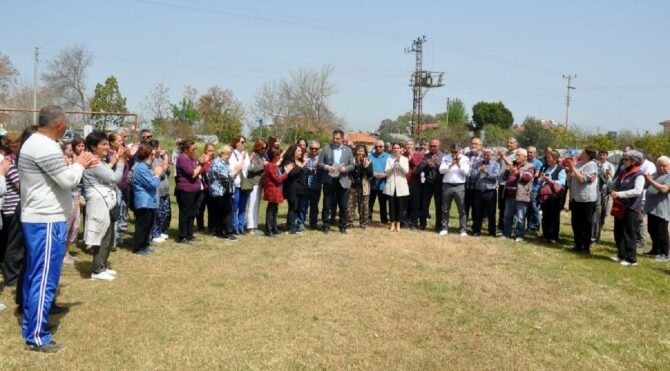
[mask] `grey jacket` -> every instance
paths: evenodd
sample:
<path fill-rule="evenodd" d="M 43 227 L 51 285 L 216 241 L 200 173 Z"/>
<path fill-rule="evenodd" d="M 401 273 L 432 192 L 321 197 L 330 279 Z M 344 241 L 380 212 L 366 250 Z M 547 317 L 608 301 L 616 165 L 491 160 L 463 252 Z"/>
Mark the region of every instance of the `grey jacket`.
<path fill-rule="evenodd" d="M 170 196 L 169 184 L 169 180 L 170 170 L 169 165 L 161 174 L 159 177 L 160 181 L 158 188 L 158 196 L 161 197 Z M 157 166 L 161 166 L 165 158 L 161 156 L 156 156 L 152 164 L 152 168 L 156 168 Z"/>
<path fill-rule="evenodd" d="M 354 160 L 352 150 L 347 146 L 341 144 L 342 152 L 339 164 L 345 166 L 345 172 L 340 172 L 337 178 L 342 188 L 347 189 L 351 187 L 351 180 L 349 176 L 349 173 L 354 170 Z M 335 178 L 330 175 L 325 169 L 326 166 L 332 166 L 334 162 L 334 157 L 333 146 L 332 144 L 325 147 L 321 152 L 319 156 L 318 169 L 322 171 L 322 184 L 330 186 Z"/>

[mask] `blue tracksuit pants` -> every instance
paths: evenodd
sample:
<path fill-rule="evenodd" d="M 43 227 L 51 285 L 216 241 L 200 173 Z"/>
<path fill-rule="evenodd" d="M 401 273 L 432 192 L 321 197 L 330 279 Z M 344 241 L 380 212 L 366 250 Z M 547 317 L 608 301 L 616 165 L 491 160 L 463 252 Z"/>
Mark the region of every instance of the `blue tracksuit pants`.
<path fill-rule="evenodd" d="M 39 346 L 47 344 L 51 341 L 51 335 L 47 329 L 49 311 L 54 300 L 60 277 L 66 246 L 67 222 L 43 223 L 22 223 L 22 224 L 25 239 L 26 251 L 26 268 L 23 285 L 23 309 L 24 317 L 22 323 L 22 333 L 26 343 Z"/>

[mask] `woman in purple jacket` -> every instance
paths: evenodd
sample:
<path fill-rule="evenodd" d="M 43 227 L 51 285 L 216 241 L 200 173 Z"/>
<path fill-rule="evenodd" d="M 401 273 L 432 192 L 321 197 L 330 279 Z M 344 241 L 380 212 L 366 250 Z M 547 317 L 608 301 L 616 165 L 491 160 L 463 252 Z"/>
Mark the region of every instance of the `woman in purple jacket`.
<path fill-rule="evenodd" d="M 202 184 L 199 177 L 204 169 L 203 164 L 209 160 L 208 154 L 204 154 L 197 160 L 193 158 L 196 150 L 196 146 L 193 140 L 186 140 L 181 143 L 180 148 L 181 152 L 176 161 L 176 187 L 177 201 L 179 209 L 179 243 L 189 243 L 195 239 L 193 235 L 193 225 L 196 214 L 196 202 L 202 188 Z"/>

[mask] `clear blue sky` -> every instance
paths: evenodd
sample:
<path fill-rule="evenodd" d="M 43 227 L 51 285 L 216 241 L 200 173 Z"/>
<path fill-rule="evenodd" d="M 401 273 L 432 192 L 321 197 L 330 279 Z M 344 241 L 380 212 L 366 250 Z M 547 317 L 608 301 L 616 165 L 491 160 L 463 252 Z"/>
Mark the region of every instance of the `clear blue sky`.
<path fill-rule="evenodd" d="M 426 35 L 424 69 L 446 72 L 446 86 L 430 91 L 424 100 L 424 113 L 443 112 L 447 97 L 462 99 L 469 110 L 478 101 L 501 101 L 511 110 L 517 123 L 528 115 L 564 122 L 566 85 L 563 74 L 576 74 L 569 122 L 595 132 L 622 129 L 660 131 L 659 122 L 670 118 L 670 24 L 667 19 L 670 9 L 669 1 L 498 1 L 266 1 L 237 2 L 204 0 L 28 1 L 5 0 L 0 3 L 0 51 L 9 56 L 25 81 L 32 81 L 33 47 L 39 46 L 43 60 L 53 58 L 63 47 L 83 43 L 95 57 L 88 79 L 89 92 L 108 75 L 116 75 L 130 110 L 138 110 L 150 90 L 161 82 L 170 87 L 172 101 L 177 101 L 188 83 L 202 92 L 212 84 L 231 89 L 245 106 L 252 105 L 256 91 L 264 82 L 287 76 L 290 70 L 302 67 L 317 68 L 326 63 L 334 67 L 333 82 L 339 91 L 332 101 L 332 109 L 346 119 L 349 129 L 376 130 L 380 121 L 412 110 L 412 97 L 408 82 L 414 67 L 414 55 L 403 52 L 419 35 Z"/>

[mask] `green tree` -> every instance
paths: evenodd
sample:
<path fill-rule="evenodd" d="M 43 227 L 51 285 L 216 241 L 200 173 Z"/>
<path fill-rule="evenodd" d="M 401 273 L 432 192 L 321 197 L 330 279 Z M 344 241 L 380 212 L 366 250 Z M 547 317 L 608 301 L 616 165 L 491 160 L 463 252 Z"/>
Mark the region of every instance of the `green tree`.
<path fill-rule="evenodd" d="M 191 99 L 184 97 L 177 105 L 173 104 L 172 107 L 172 113 L 174 120 L 193 126 L 197 122 L 199 121 L 200 117 L 199 113 Z"/>
<path fill-rule="evenodd" d="M 512 129 L 508 128 L 502 128 L 498 126 L 494 125 L 485 125 L 481 131 L 480 129 L 480 134 L 486 146 L 498 147 L 505 146 L 508 138 L 515 135 L 515 133 Z"/>
<path fill-rule="evenodd" d="M 126 105 L 126 98 L 121 94 L 117 80 L 113 75 L 106 79 L 104 85 L 98 83 L 95 88 L 94 95 L 90 102 L 91 110 L 95 112 L 128 112 Z M 124 120 L 124 116 L 119 116 L 104 114 L 97 114 L 92 116 L 93 121 L 96 129 L 105 131 L 110 124 L 117 126 L 121 124 Z"/>
<path fill-rule="evenodd" d="M 473 115 L 472 117 L 474 125 L 473 129 L 479 131 L 487 125 L 494 125 L 506 130 L 513 126 L 514 119 L 512 113 L 505 106 L 502 102 L 491 103 L 482 101 L 473 106 Z"/>
<path fill-rule="evenodd" d="M 527 116 L 524 121 L 522 127 L 519 128 L 518 133 L 516 137 L 521 147 L 534 146 L 539 149 L 542 150 L 548 146 L 553 145 L 552 138 L 552 131 L 544 125 L 540 120 L 530 116 Z"/>
<path fill-rule="evenodd" d="M 460 99 L 456 98 L 450 100 L 448 104 L 448 121 L 447 118 L 447 112 L 437 114 L 436 118 L 442 127 L 443 126 L 456 127 L 462 124 L 467 124 L 469 121 L 469 116 L 464 104 Z"/>
<path fill-rule="evenodd" d="M 243 112 L 241 103 L 236 100 L 231 90 L 227 89 L 223 89 L 217 86 L 209 87 L 207 92 L 199 98 L 197 108 L 199 115 L 202 120 L 204 133 L 216 135 L 221 142 L 228 143 L 232 142 L 232 138 L 237 135 L 241 134 L 242 126 Z"/>

